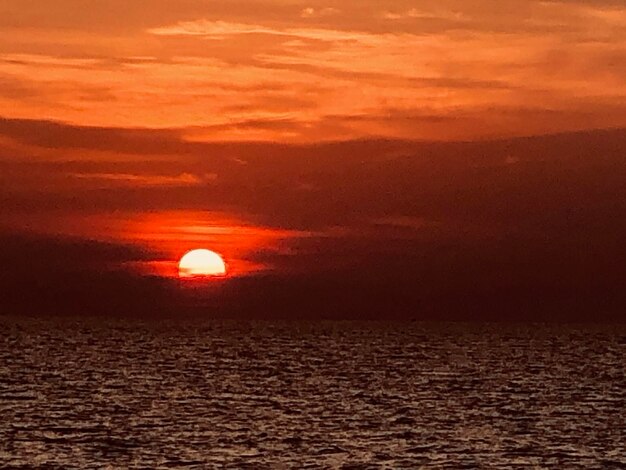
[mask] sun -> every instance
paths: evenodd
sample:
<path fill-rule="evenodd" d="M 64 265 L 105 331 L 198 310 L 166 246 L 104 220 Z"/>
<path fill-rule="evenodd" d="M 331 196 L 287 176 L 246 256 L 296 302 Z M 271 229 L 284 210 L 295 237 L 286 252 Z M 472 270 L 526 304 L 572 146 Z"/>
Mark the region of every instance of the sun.
<path fill-rule="evenodd" d="M 188 252 L 180 259 L 179 266 L 179 274 L 180 278 L 210 277 L 225 276 L 227 272 L 226 264 L 223 258 L 218 254 L 212 251 L 205 249 L 196 249 Z"/>

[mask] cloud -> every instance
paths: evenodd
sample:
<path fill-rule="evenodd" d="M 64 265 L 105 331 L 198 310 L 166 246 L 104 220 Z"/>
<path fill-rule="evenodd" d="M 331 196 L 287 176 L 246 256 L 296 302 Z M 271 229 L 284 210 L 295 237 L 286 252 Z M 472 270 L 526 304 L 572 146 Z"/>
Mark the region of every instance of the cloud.
<path fill-rule="evenodd" d="M 94 129 L 56 124 L 19 121 L 20 138 L 29 145 L 21 156 L 0 160 L 0 193 L 3 218 L 8 221 L 17 213 L 28 219 L 31 211 L 83 213 L 123 210 L 136 212 L 179 209 L 229 212 L 256 225 L 315 231 L 334 226 L 361 227 L 363 223 L 391 218 L 397 226 L 413 221 L 429 221 L 425 229 L 474 226 L 488 233 L 519 229 L 539 233 L 560 232 L 560 223 L 579 223 L 592 227 L 600 220 L 617 220 L 619 216 L 606 217 L 606 211 L 616 206 L 609 201 L 622 191 L 622 150 L 626 143 L 623 130 L 497 141 L 456 143 L 391 140 L 375 140 L 289 145 L 277 143 L 219 143 L 186 141 L 183 133 L 144 130 L 137 135 L 115 129 Z M 96 150 L 102 155 L 126 151 L 125 158 L 85 160 L 82 156 Z M 559 120 L 557 116 L 530 110 L 527 119 Z M 168 151 L 155 156 L 142 142 L 157 142 Z M 423 116 L 422 125 L 445 127 L 449 122 Z M 336 117 L 338 125 L 368 125 L 369 114 L 346 124 Z M 0 156 L 15 149 L 0 147 Z M 576 214 L 566 214 L 570 207 L 578 207 Z M 41 151 L 41 144 L 46 156 L 31 157 Z M 50 128 L 56 132 L 46 135 L 44 130 Z M 407 116 L 409 124 L 417 117 Z M 401 116 L 393 126 L 401 125 Z"/>
<path fill-rule="evenodd" d="M 188 173 L 183 173 L 173 176 L 161 175 L 139 174 L 113 173 L 73 173 L 68 176 L 82 180 L 86 180 L 93 184 L 101 183 L 106 186 L 115 185 L 122 185 L 136 188 L 141 187 L 176 186 L 193 186 L 210 183 L 217 179 L 217 175 L 213 173 L 200 175 Z"/>
<path fill-rule="evenodd" d="M 139 3 L 124 7 L 115 0 L 106 9 L 96 4 L 91 16 L 78 9 L 72 29 L 58 10 L 38 1 L 20 9 L 16 3 L 7 9 L 14 25 L 0 31 L 0 108 L 10 110 L 10 117 L 27 119 L 45 116 L 52 120 L 101 128 L 206 129 L 194 135 L 209 140 L 273 140 L 306 142 L 374 136 L 433 139 L 482 138 L 496 134 L 509 135 L 624 125 L 626 38 L 622 22 L 623 5 L 616 2 L 549 2 L 508 0 L 498 3 L 450 0 L 436 5 L 423 1 L 346 1 L 339 12 L 330 11 L 328 5 L 314 2 L 303 5 L 266 0 L 234 5 L 210 4 L 193 0 L 173 9 L 159 0 L 141 19 Z M 529 108 L 560 115 L 561 120 L 523 121 Z M 36 5 L 52 14 L 43 20 L 31 17 Z M 421 115 L 448 122 L 447 126 L 425 125 Z M 92 31 L 87 28 L 97 11 L 104 22 Z M 129 11 L 114 22 L 112 12 Z M 63 0 L 68 9 L 77 2 Z M 417 116 L 412 126 L 406 117 Z"/>
<path fill-rule="evenodd" d="M 445 11 L 440 10 L 436 11 L 425 9 L 422 10 L 415 8 L 410 9 L 399 13 L 387 11 L 383 12 L 382 16 L 384 19 L 391 20 L 418 19 L 441 19 L 459 21 L 463 19 L 463 14 L 458 11 Z"/>
<path fill-rule="evenodd" d="M 338 9 L 331 7 L 318 8 L 318 9 L 311 7 L 307 7 L 302 10 L 300 14 L 301 18 L 317 18 L 331 16 L 339 14 L 341 11 Z"/>
<path fill-rule="evenodd" d="M 158 36 L 202 36 L 219 38 L 236 34 L 260 34 L 289 35 L 289 33 L 276 29 L 259 25 L 219 21 L 199 20 L 197 21 L 183 22 L 170 26 L 149 29 L 148 32 Z"/>
<path fill-rule="evenodd" d="M 147 30 L 149 33 L 159 36 L 196 36 L 215 39 L 219 39 L 234 35 L 260 34 L 264 35 L 283 36 L 315 41 L 332 42 L 341 41 L 362 43 L 372 45 L 380 44 L 381 39 L 378 35 L 356 31 L 333 29 L 311 28 L 279 28 L 252 24 L 217 21 L 203 19 L 189 22 L 181 22 L 174 25 Z"/>
<path fill-rule="evenodd" d="M 179 143 L 180 131 L 172 130 L 165 130 L 157 131 L 145 129 L 134 129 L 76 126 L 53 121 L 20 119 L 9 119 L 0 117 L 0 134 L 15 141 L 29 145 L 49 149 L 86 149 L 133 154 L 165 154 L 177 152 L 183 150 Z"/>

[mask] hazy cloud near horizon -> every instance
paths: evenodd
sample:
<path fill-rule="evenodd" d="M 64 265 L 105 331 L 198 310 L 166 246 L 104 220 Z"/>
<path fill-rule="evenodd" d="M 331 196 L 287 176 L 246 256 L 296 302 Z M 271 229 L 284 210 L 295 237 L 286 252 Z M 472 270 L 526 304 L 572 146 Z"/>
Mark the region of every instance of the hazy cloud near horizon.
<path fill-rule="evenodd" d="M 344 226 L 362 228 L 367 224 L 393 220 L 396 225 L 406 225 L 410 218 L 427 222 L 421 229 L 435 230 L 451 227 L 485 235 L 504 231 L 541 234 L 558 233 L 581 220 L 579 230 L 592 230 L 600 224 L 619 225 L 607 211 L 623 211 L 623 197 L 625 130 L 601 131 L 472 143 L 446 143 L 381 140 L 305 145 L 286 145 L 266 143 L 212 143 L 190 142 L 174 131 L 82 128 L 41 121 L 4 120 L 0 122 L 0 179 L 5 203 L 1 210 L 5 215 L 47 211 L 71 214 L 93 214 L 114 212 L 187 211 L 230 212 L 240 219 L 264 226 L 315 232 Z"/>

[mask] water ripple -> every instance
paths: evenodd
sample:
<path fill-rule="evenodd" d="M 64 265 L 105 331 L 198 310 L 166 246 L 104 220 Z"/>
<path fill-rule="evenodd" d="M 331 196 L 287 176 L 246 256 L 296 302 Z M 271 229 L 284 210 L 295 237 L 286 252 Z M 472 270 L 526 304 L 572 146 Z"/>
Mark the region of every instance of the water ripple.
<path fill-rule="evenodd" d="M 251 468 L 321 468 L 353 470 L 412 468 L 626 468 L 626 386 L 625 371 L 626 333 L 623 328 L 472 325 L 439 325 L 363 323 L 252 323 L 220 322 L 157 324 L 18 320 L 0 319 L 0 464 L 4 468 Z"/>

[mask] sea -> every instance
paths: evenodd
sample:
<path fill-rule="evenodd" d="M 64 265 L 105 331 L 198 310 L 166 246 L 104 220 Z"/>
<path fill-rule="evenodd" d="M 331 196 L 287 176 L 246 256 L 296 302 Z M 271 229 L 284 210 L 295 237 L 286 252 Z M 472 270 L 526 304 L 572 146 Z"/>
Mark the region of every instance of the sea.
<path fill-rule="evenodd" d="M 269 322 L 208 320 L 152 321 L 88 319 L 49 319 L 0 317 L 0 468 L 7 469 L 213 469 L 468 469 L 483 468 L 626 469 L 626 326 L 520 324 L 385 322 Z"/>

